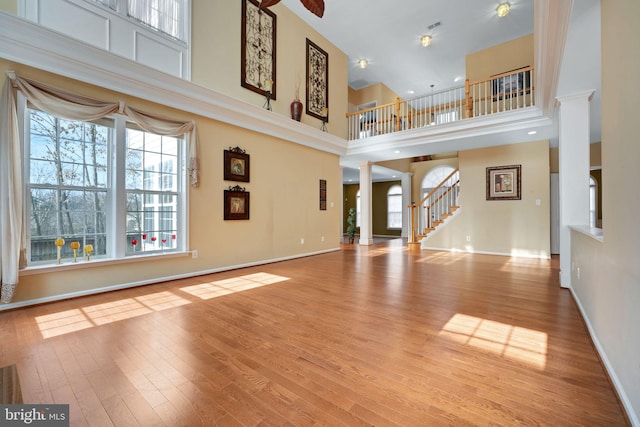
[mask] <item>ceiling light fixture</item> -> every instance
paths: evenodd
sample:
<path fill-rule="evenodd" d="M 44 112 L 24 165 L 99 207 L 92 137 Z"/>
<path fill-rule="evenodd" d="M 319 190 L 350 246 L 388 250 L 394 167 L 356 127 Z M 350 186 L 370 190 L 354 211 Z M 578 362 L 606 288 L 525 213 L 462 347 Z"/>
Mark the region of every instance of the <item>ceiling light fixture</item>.
<path fill-rule="evenodd" d="M 368 64 L 368 61 L 365 59 L 360 59 L 358 62 L 358 66 L 362 69 L 363 69 L 367 68 Z"/>
<path fill-rule="evenodd" d="M 423 35 L 420 40 L 421 44 L 423 47 L 427 47 L 431 45 L 432 37 L 429 35 Z"/>
<path fill-rule="evenodd" d="M 501 3 L 497 6 L 496 11 L 497 15 L 501 18 L 507 16 L 510 11 L 510 4 L 507 2 L 503 2 L 505 3 Z"/>

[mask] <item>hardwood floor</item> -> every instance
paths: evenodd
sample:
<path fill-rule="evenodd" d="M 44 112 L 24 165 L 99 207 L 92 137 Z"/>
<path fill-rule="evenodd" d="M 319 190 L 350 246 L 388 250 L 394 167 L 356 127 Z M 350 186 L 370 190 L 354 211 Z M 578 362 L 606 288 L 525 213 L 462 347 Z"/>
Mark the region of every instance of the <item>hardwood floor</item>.
<path fill-rule="evenodd" d="M 153 285 L 0 313 L 0 366 L 16 364 L 25 403 L 70 403 L 71 426 L 325 425 L 329 426 L 536 425 L 620 426 L 629 424 L 591 343 L 584 324 L 569 291 L 558 287 L 558 260 L 538 260 L 427 251 L 408 251 L 399 239 L 368 247 L 346 246 L 340 252 Z"/>

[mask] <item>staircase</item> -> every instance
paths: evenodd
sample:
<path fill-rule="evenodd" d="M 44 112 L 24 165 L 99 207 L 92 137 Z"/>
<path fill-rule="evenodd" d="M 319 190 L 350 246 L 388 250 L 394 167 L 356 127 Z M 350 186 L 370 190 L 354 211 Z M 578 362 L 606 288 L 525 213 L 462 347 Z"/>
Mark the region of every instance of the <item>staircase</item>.
<path fill-rule="evenodd" d="M 417 205 L 411 205 L 412 231 L 409 244 L 418 244 L 437 229 L 444 226 L 448 219 L 454 216 L 460 209 L 458 202 L 460 188 L 459 173 L 459 169 L 457 168 L 423 198 Z"/>

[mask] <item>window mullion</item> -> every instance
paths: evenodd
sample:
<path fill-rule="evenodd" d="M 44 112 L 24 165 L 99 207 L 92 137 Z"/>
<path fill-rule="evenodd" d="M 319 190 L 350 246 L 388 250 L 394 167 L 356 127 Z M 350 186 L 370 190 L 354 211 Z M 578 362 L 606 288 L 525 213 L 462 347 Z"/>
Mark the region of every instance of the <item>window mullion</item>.
<path fill-rule="evenodd" d="M 108 235 L 112 237 L 110 246 L 111 256 L 119 258 L 125 256 L 126 246 L 126 192 L 125 188 L 126 174 L 125 170 L 126 156 L 126 122 L 123 116 L 118 115 L 115 121 L 115 132 L 113 144 L 113 153 L 111 157 L 114 166 L 108 169 L 112 172 L 111 181 L 111 190 L 108 197 L 110 201 L 111 219 L 108 224 L 110 228 Z"/>

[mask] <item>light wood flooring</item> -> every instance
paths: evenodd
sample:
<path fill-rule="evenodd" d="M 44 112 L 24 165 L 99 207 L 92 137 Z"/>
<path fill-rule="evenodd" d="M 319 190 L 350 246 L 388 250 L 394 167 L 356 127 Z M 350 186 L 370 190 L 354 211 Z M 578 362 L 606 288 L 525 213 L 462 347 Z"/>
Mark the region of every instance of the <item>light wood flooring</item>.
<path fill-rule="evenodd" d="M 410 250 L 400 239 L 365 247 L 346 245 L 339 252 L 136 288 L 4 312 L 0 312 L 0 366 L 16 364 L 25 403 L 70 403 L 71 426 L 270 426 L 393 426 L 486 425 L 621 426 L 629 424 L 598 358 L 570 292 L 558 287 L 558 261 Z"/>

